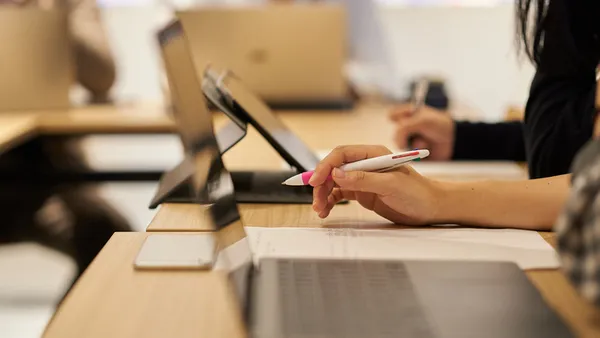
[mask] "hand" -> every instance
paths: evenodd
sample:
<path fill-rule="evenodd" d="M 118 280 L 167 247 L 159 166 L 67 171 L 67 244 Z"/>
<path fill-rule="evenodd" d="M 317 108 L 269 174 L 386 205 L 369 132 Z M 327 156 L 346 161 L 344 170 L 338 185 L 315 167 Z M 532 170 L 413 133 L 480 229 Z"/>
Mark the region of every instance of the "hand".
<path fill-rule="evenodd" d="M 326 218 L 339 200 L 356 200 L 364 207 L 395 223 L 406 225 L 422 225 L 434 223 L 438 209 L 438 204 L 443 191 L 436 183 L 422 176 L 408 165 L 402 166 L 394 171 L 382 173 L 362 172 L 364 171 L 345 172 L 338 168 L 343 164 L 369 158 L 391 154 L 390 150 L 382 146 L 374 146 L 358 145 L 339 147 L 335 149 L 319 163 L 309 183 L 314 187 L 313 194 L 313 209 L 322 218 Z M 331 173 L 333 180 L 327 178 Z"/>
<path fill-rule="evenodd" d="M 451 117 L 448 113 L 424 106 L 416 113 L 414 113 L 414 105 L 407 104 L 394 108 L 390 114 L 390 119 L 396 123 L 395 141 L 397 146 L 401 149 L 414 148 L 430 150 L 429 160 L 446 161 L 452 158 L 455 136 L 455 124 Z M 411 137 L 415 137 L 412 145 L 408 144 Z"/>

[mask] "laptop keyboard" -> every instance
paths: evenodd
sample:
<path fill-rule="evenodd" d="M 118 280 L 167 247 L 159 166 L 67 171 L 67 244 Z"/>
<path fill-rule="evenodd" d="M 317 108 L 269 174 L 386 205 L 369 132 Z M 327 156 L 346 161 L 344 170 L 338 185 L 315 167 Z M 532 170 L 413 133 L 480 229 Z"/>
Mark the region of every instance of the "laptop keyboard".
<path fill-rule="evenodd" d="M 434 336 L 418 299 L 407 271 L 403 262 L 351 261 L 279 260 L 280 299 L 283 312 L 283 330 L 286 337 L 346 337 L 350 338 L 377 337 L 430 337 Z"/>

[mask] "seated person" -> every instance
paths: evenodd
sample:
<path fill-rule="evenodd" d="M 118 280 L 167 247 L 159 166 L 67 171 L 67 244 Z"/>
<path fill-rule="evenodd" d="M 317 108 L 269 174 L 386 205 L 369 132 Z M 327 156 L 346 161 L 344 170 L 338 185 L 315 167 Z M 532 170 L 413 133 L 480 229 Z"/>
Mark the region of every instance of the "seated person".
<path fill-rule="evenodd" d="M 77 170 L 86 166 L 78 151 L 77 145 L 67 140 L 54 140 L 50 143 L 37 139 L 29 142 L 0 156 L 0 210 L 4 218 L 0 230 L 0 242 L 35 241 L 68 254 L 76 260 L 78 276 L 84 271 L 114 232 L 131 230 L 129 224 L 91 189 L 82 186 L 58 182 L 51 176 L 60 169 Z M 64 7 L 68 10 L 71 30 L 74 40 L 77 76 L 78 82 L 90 92 L 90 102 L 107 102 L 109 97 L 108 93 L 115 79 L 115 67 L 100 19 L 99 12 L 94 0 L 68 1 L 38 1 L 0 0 L 0 6 L 21 6 Z"/>
<path fill-rule="evenodd" d="M 391 153 L 387 148 L 379 146 L 350 146 L 337 148 L 318 165 L 309 183 L 315 187 L 313 208 L 320 218 L 326 218 L 339 200 L 356 200 L 364 207 L 395 223 L 417 226 L 421 225 L 450 223 L 488 227 L 506 227 L 537 230 L 551 230 L 555 222 L 563 266 L 583 296 L 600 305 L 600 289 L 598 252 L 597 199 L 600 183 L 597 159 L 600 147 L 596 141 L 583 148 L 575 163 L 575 174 L 571 188 L 571 174 L 519 181 L 446 182 L 424 177 L 407 165 L 390 172 L 379 173 L 359 171 L 345 172 L 338 168 L 343 164 Z M 533 58 L 538 62 L 538 72 L 552 64 L 557 77 L 550 77 L 560 84 L 581 64 L 581 81 L 565 87 L 548 83 L 549 92 L 560 98 L 563 91 L 580 100 L 556 100 L 548 93 L 548 104 L 540 103 L 540 109 L 526 117 L 524 132 L 524 139 L 533 165 L 540 165 L 542 159 L 549 164 L 558 164 L 552 170 L 564 169 L 565 163 L 576 156 L 571 145 L 600 132 L 592 132 L 595 113 L 577 109 L 594 107 L 599 100 L 595 99 L 596 89 L 591 94 L 588 87 L 590 66 L 600 58 L 600 44 L 589 45 L 591 36 L 595 41 L 600 28 L 595 18 L 600 4 L 593 2 L 573 2 L 566 0 L 553 0 L 536 4 L 526 0 L 519 0 L 519 16 L 525 23 L 530 16 L 527 9 L 534 8 L 537 16 L 535 22 L 541 23 L 533 29 L 535 37 L 543 36 L 544 40 L 535 38 Z M 548 55 L 551 50 L 560 54 L 554 61 L 566 61 L 564 57 L 574 57 L 579 62 L 562 64 L 541 62 L 535 55 Z M 561 137 L 571 137 L 577 141 L 564 148 L 560 146 Z M 565 114 L 582 115 L 580 120 L 567 119 Z M 572 42 L 557 49 L 556 41 Z M 549 156 L 558 151 L 573 151 L 567 154 Z M 434 139 L 434 133 L 425 135 L 428 139 Z M 534 167 L 532 177 L 540 173 Z"/>
<path fill-rule="evenodd" d="M 596 39 L 598 28 L 597 19 L 598 5 L 585 2 L 572 3 L 566 0 L 552 0 L 546 6 L 551 12 L 547 14 L 538 11 L 537 16 L 546 15 L 546 21 L 535 28 L 532 36 L 523 42 L 529 56 L 536 65 L 536 73 L 531 85 L 524 122 L 484 123 L 454 122 L 448 114 L 426 107 L 413 115 L 413 107 L 405 105 L 396 108 L 390 115 L 397 125 L 395 140 L 398 147 L 408 148 L 408 138 L 416 137 L 413 147 L 431 149 L 431 160 L 495 160 L 528 161 L 530 178 L 546 177 L 568 173 L 570 165 L 577 151 L 591 138 L 595 115 L 594 101 L 596 88 L 595 69 L 598 64 L 600 44 Z M 530 0 L 518 0 L 518 15 L 526 15 L 524 8 L 534 7 Z M 522 19 L 518 30 L 525 36 L 529 26 L 527 20 Z"/>

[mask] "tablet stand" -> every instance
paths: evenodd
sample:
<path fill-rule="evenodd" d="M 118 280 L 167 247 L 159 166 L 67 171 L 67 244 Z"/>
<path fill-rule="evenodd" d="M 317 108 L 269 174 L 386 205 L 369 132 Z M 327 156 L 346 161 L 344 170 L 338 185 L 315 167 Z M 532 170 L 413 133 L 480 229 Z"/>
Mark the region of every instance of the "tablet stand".
<path fill-rule="evenodd" d="M 230 172 L 236 191 L 236 200 L 240 203 L 283 203 L 312 204 L 312 189 L 308 187 L 289 187 L 280 185 L 284 180 L 298 173 L 296 169 L 286 171 L 257 172 L 247 171 Z M 211 202 L 205 193 L 198 197 L 193 196 L 191 185 L 191 177 L 194 171 L 194 166 L 190 158 L 186 157 L 181 163 L 171 170 L 164 173 L 159 183 L 158 190 L 148 207 L 153 209 L 163 203 L 190 203 L 207 204 Z M 246 129 L 242 128 L 232 120 L 224 127 L 215 134 L 222 155 L 240 141 L 246 134 Z"/>

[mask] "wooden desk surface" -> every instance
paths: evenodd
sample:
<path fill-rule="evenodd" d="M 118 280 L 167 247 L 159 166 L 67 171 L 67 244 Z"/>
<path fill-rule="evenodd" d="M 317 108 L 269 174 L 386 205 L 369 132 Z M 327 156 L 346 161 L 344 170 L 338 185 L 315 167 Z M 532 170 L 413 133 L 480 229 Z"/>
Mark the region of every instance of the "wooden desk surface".
<path fill-rule="evenodd" d="M 219 272 L 151 272 L 134 270 L 133 263 L 147 233 L 117 233 L 110 240 L 67 297 L 47 329 L 44 337 L 162 337 L 166 336 L 189 337 L 245 337 L 236 304 L 224 275 Z M 289 112 L 279 116 L 313 149 L 329 149 L 337 144 L 356 143 L 379 143 L 383 138 L 385 144 L 392 130 L 381 107 L 363 106 L 352 113 L 326 112 L 321 115 Z M 388 221 L 354 203 L 336 207 L 327 220 L 321 220 L 311 210 L 309 205 L 241 205 L 240 208 L 245 224 L 249 226 L 352 227 L 356 228 L 393 227 Z M 600 312 L 582 301 L 561 273 L 555 270 L 542 271 L 528 271 L 527 275 L 538 288 L 548 302 L 571 326 L 579 337 L 600 337 Z M 281 167 L 281 159 L 255 131 L 250 131 L 249 136 L 224 157 L 229 168 L 277 169 Z M 210 231 L 203 206 L 179 204 L 163 205 L 147 231 Z M 553 234 L 541 233 L 552 244 Z M 261 155 L 257 162 L 257 151 Z"/>
<path fill-rule="evenodd" d="M 175 131 L 175 125 L 171 118 L 165 114 L 162 106 L 154 104 L 138 104 L 126 106 L 93 106 L 62 111 L 38 111 L 4 112 L 0 113 L 0 153 L 19 145 L 27 139 L 41 135 L 73 135 L 99 133 L 103 134 L 124 133 L 130 134 L 139 133 L 171 133 Z"/>
<path fill-rule="evenodd" d="M 13 147 L 18 145 L 36 134 L 37 130 L 37 126 L 35 117 L 31 116 L 1 115 L 0 116 L 0 153 L 9 150 Z"/>
<path fill-rule="evenodd" d="M 163 106 L 156 104 L 141 104 L 121 106 L 92 106 L 80 108 L 74 108 L 67 111 L 45 112 L 35 112 L 40 133 L 45 135 L 66 134 L 115 133 L 171 133 L 175 131 L 175 125 L 172 119 L 166 114 Z"/>
<path fill-rule="evenodd" d="M 95 338 L 170 337 L 191 338 L 202 337 L 227 338 L 246 337 L 235 298 L 223 272 L 180 271 L 136 271 L 133 267 L 134 260 L 148 233 L 115 233 L 66 298 L 47 328 L 44 338 L 77 338 L 82 337 Z M 528 271 L 527 275 L 540 291 L 548 303 L 565 319 L 578 337 L 600 337 L 600 311 L 583 302 L 560 272 L 555 270 L 543 271 Z"/>

